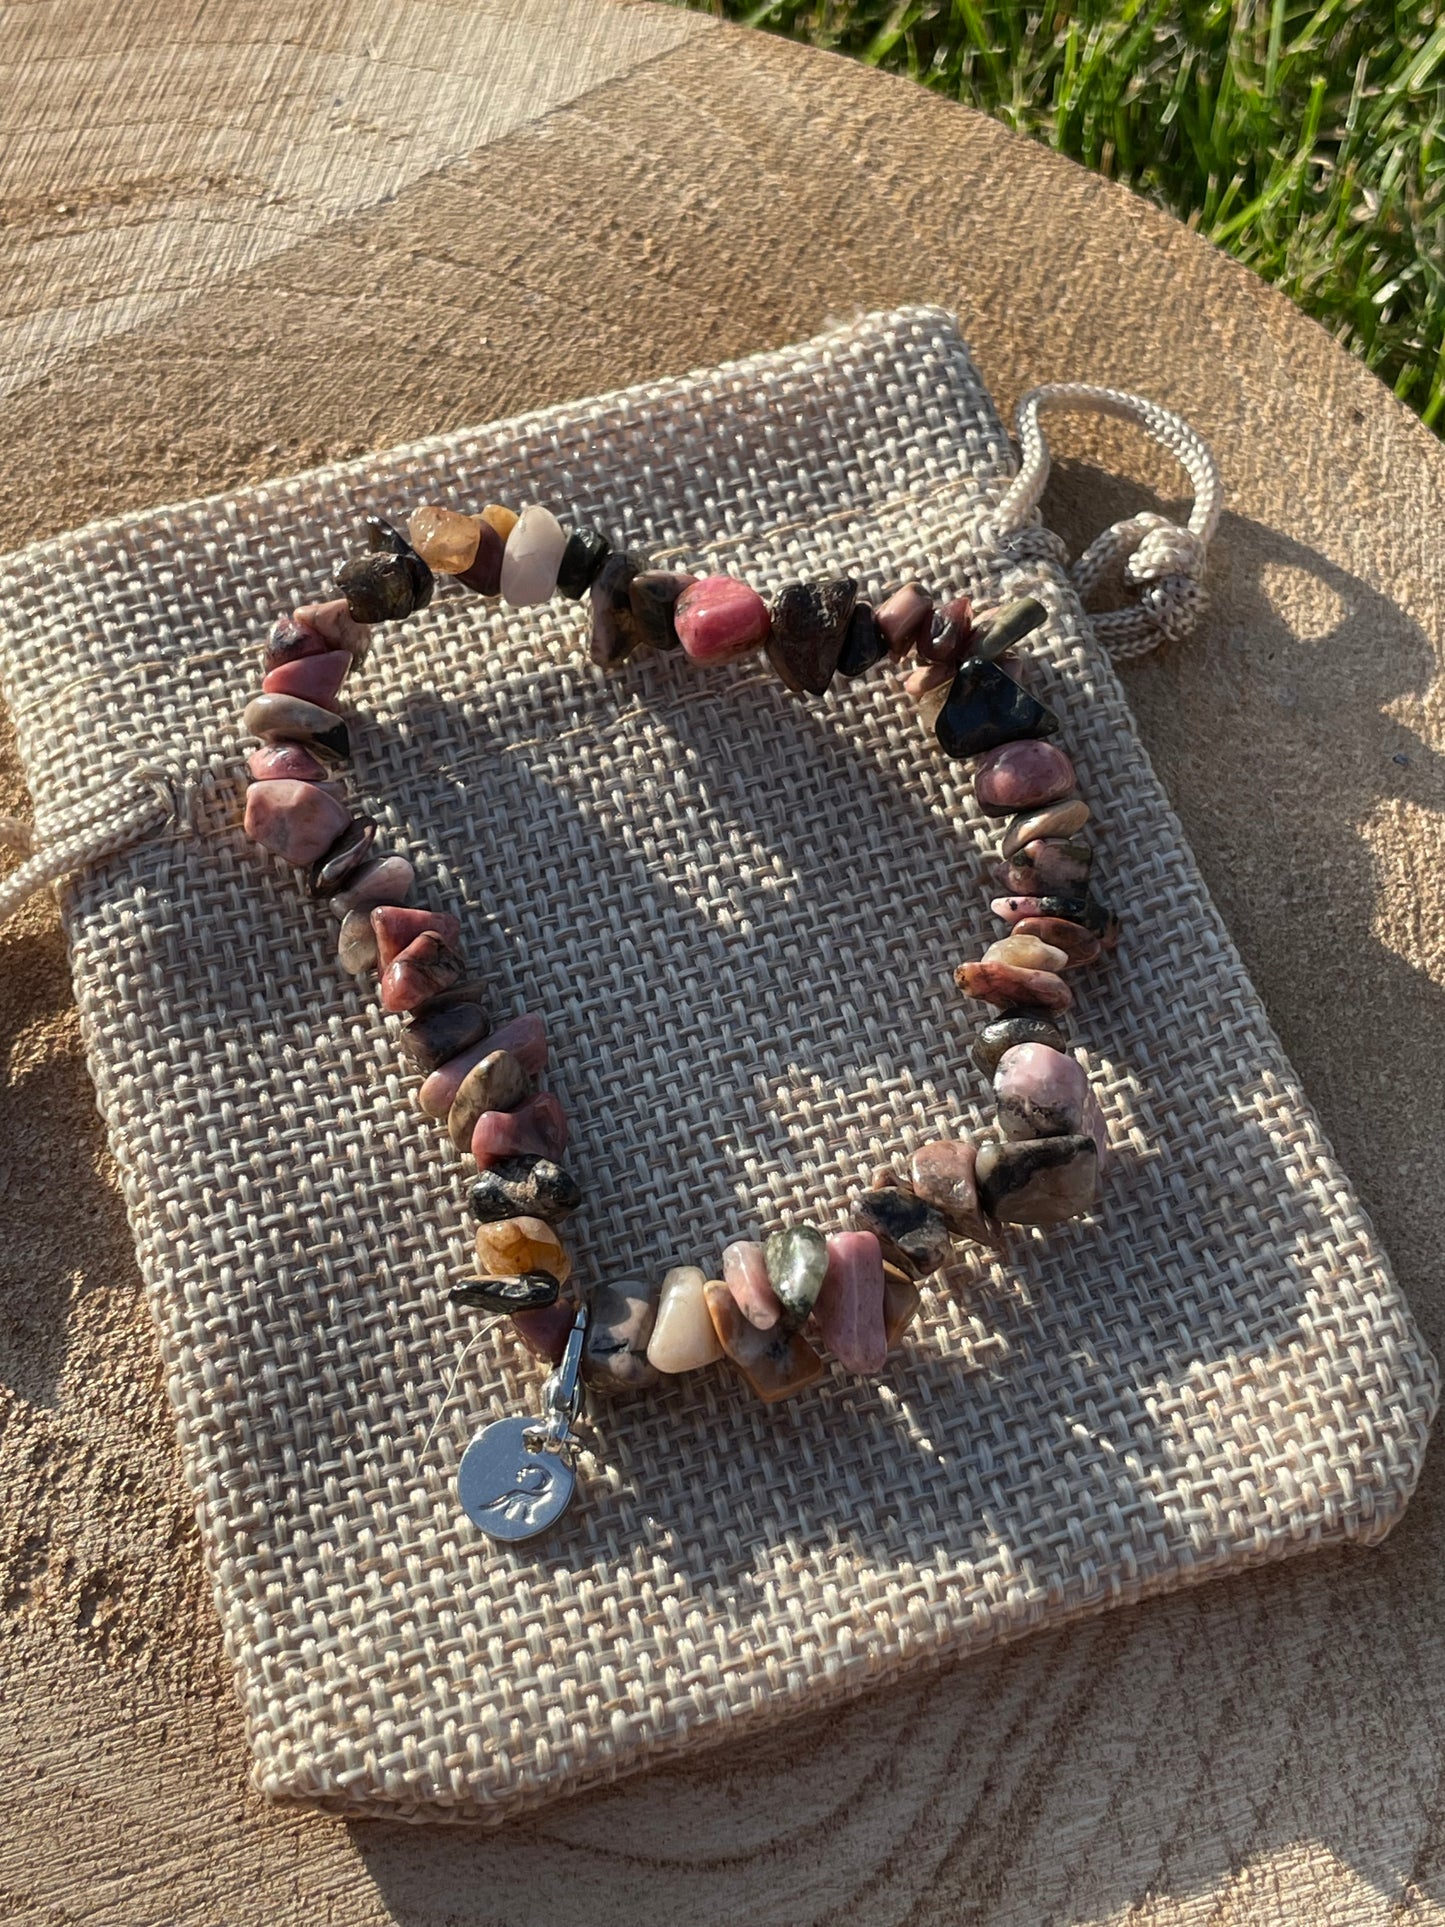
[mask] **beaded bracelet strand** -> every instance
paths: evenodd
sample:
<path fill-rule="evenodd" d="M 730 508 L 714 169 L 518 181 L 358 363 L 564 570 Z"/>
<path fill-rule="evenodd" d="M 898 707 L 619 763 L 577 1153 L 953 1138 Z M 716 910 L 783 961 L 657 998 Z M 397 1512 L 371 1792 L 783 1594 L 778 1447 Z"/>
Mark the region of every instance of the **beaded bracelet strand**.
<path fill-rule="evenodd" d="M 451 1288 L 452 1303 L 509 1317 L 524 1346 L 551 1366 L 543 1421 L 501 1420 L 478 1435 L 462 1464 L 462 1499 L 473 1520 L 498 1539 L 528 1538 L 554 1521 L 571 1496 L 577 1378 L 600 1394 L 633 1393 L 727 1357 L 759 1397 L 771 1403 L 814 1385 L 826 1369 L 813 1337 L 849 1372 L 878 1372 L 919 1310 L 918 1281 L 944 1265 L 955 1237 L 996 1245 L 1002 1224 L 1051 1226 L 1091 1208 L 1106 1154 L 1104 1118 L 1060 1025 L 1074 998 L 1063 973 L 1092 962 L 1116 941 L 1117 923 L 1089 889 L 1093 849 L 1080 835 L 1090 818 L 1052 712 L 1009 673 L 1013 650 L 1047 615 L 1031 598 L 977 620 L 966 597 L 936 605 L 919 583 L 905 583 L 874 608 L 848 579 L 788 584 L 768 602 L 741 579 L 652 570 L 590 528 L 566 529 L 546 508 L 486 506 L 478 516 L 426 505 L 409 516 L 408 536 L 382 521 L 368 522 L 369 546 L 338 571 L 338 597 L 279 618 L 265 648 L 262 690 L 245 708 L 243 728 L 261 742 L 249 760 L 246 833 L 289 864 L 308 869 L 308 888 L 340 917 L 339 960 L 349 972 L 379 971 L 381 1008 L 407 1017 L 399 1044 L 422 1078 L 416 1101 L 480 1172 L 471 1189 L 479 1276 Z M 336 698 L 377 623 L 404 619 L 430 602 L 437 572 L 519 607 L 560 594 L 591 603 L 591 660 L 610 671 L 638 652 L 681 650 L 702 666 L 763 650 L 791 692 L 822 696 L 833 680 L 916 658 L 905 685 L 947 756 L 975 759 L 974 795 L 985 814 L 1007 818 L 993 912 L 1010 931 L 955 973 L 960 989 L 997 1009 L 972 1046 L 975 1064 L 993 1081 L 1001 1137 L 978 1144 L 941 1137 L 914 1152 L 907 1182 L 884 1170 L 854 1208 L 852 1228 L 828 1236 L 803 1224 L 724 1248 L 717 1278 L 698 1265 L 674 1265 L 659 1282 L 602 1283 L 579 1299 L 559 1225 L 582 1201 L 563 1165 L 569 1126 L 557 1098 L 537 1085 L 549 1057 L 543 1020 L 522 1014 L 493 1028 L 484 984 L 468 975 L 455 916 L 411 905 L 412 863 L 376 849 L 377 823 L 352 815 L 332 768 L 350 757 L 349 733 Z"/>

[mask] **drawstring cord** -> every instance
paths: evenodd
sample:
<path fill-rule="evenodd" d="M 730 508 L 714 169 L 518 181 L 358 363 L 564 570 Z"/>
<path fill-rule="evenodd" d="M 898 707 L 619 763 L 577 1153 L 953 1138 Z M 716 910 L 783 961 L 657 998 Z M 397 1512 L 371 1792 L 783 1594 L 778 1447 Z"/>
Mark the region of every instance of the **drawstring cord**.
<path fill-rule="evenodd" d="M 1183 639 L 1194 628 L 1208 601 L 1203 582 L 1207 551 L 1222 512 L 1222 486 L 1217 465 L 1207 444 L 1182 418 L 1138 395 L 1090 384 L 1064 383 L 1038 387 L 1022 397 L 1016 417 L 1020 455 L 1020 470 L 997 507 L 988 532 L 1000 548 L 1026 555 L 1038 545 L 1029 539 L 1043 532 L 1028 527 L 1049 478 L 1051 458 L 1039 417 L 1047 407 L 1101 413 L 1139 426 L 1176 458 L 1189 476 L 1195 499 L 1185 527 L 1151 511 L 1127 518 L 1106 529 L 1066 571 L 1085 604 L 1108 582 L 1120 579 L 1134 598 L 1132 606 L 1090 614 L 1095 635 L 1116 661 L 1142 657 L 1162 641 Z"/>
<path fill-rule="evenodd" d="M 166 772 L 145 764 L 128 770 L 124 777 L 70 811 L 60 812 L 43 847 L 36 849 L 30 827 L 11 817 L 0 818 L 0 842 L 26 859 L 0 881 L 0 924 L 7 922 L 37 890 L 67 875 L 87 870 L 106 858 L 152 838 L 165 828 L 187 829 L 190 813 L 186 795 Z M 126 804 L 124 798 L 139 786 L 149 793 Z"/>

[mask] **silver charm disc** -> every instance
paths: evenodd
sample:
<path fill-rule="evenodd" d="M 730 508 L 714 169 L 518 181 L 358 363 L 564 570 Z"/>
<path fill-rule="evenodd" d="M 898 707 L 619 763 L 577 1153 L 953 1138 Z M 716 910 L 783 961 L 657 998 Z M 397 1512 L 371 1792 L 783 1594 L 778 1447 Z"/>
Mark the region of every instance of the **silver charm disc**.
<path fill-rule="evenodd" d="M 525 1415 L 496 1420 L 475 1435 L 463 1455 L 458 1472 L 458 1495 L 468 1517 L 484 1534 L 503 1542 L 521 1542 L 545 1532 L 565 1512 L 576 1490 L 576 1474 L 567 1457 L 560 1451 L 530 1448 L 528 1439 L 540 1439 L 538 1420 Z"/>

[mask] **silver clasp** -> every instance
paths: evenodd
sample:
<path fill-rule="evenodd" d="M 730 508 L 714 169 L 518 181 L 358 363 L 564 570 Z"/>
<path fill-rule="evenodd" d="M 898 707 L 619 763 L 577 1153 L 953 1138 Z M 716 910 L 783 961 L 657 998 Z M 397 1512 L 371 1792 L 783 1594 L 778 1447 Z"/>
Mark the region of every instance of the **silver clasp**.
<path fill-rule="evenodd" d="M 571 1428 L 581 1409 L 580 1372 L 588 1321 L 586 1303 L 579 1303 L 562 1358 L 556 1370 L 545 1380 L 542 1390 L 543 1415 L 540 1422 L 531 1427 L 524 1436 L 528 1449 L 562 1455 L 569 1463 L 582 1442 Z"/>

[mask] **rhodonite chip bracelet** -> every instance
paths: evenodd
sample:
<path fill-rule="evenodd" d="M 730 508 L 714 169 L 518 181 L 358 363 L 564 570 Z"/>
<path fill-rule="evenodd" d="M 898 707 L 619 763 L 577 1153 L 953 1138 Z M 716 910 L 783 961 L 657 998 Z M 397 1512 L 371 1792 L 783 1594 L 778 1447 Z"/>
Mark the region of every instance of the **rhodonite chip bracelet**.
<path fill-rule="evenodd" d="M 591 528 L 566 529 L 546 507 L 487 507 L 476 514 L 420 506 L 406 529 L 369 522 L 370 548 L 344 562 L 336 595 L 279 618 L 266 646 L 262 688 L 244 710 L 244 729 L 260 743 L 250 756 L 245 828 L 256 842 L 305 873 L 306 887 L 335 910 L 342 967 L 378 974 L 382 1009 L 404 1017 L 399 1044 L 419 1080 L 415 1101 L 474 1165 L 477 1276 L 452 1287 L 454 1304 L 509 1319 L 521 1344 L 550 1367 L 539 1416 L 501 1419 L 478 1433 L 461 1462 L 460 1499 L 475 1524 L 498 1540 L 527 1539 L 551 1525 L 571 1500 L 582 1387 L 602 1396 L 644 1393 L 663 1377 L 729 1362 L 764 1402 L 804 1392 L 824 1375 L 824 1350 L 848 1373 L 878 1373 L 919 1309 L 918 1282 L 948 1262 L 955 1238 L 997 1245 L 1004 1225 L 1051 1227 L 1092 1207 L 1105 1160 L 1105 1122 L 1063 1026 L 1074 997 L 1067 974 L 1092 964 L 1116 941 L 1115 921 L 1091 891 L 1090 813 L 1051 711 L 1027 690 L 1014 651 L 1046 616 L 1032 598 L 977 616 L 965 597 L 939 600 L 913 581 L 866 602 L 851 579 L 789 584 L 767 601 L 742 579 L 650 568 Z M 377 846 L 377 824 L 352 812 L 337 773 L 351 747 L 339 696 L 375 625 L 404 619 L 430 602 L 437 572 L 521 608 L 561 595 L 590 603 L 592 661 L 609 672 L 640 652 L 681 650 L 703 668 L 761 650 L 792 693 L 822 697 L 833 680 L 913 662 L 905 684 L 946 756 L 973 759 L 976 800 L 1003 828 L 993 910 L 1008 932 L 955 974 L 960 990 L 994 1010 L 977 1034 L 972 1057 L 996 1094 L 998 1136 L 978 1143 L 942 1137 L 914 1151 L 906 1173 L 878 1172 L 844 1229 L 795 1224 L 715 1253 L 683 1253 L 663 1277 L 577 1288 L 563 1227 L 582 1195 L 565 1167 L 569 1120 L 541 1082 L 549 1055 L 543 1020 L 527 1013 L 496 1022 L 485 985 L 468 967 L 457 917 L 413 902 L 414 865 Z"/>

